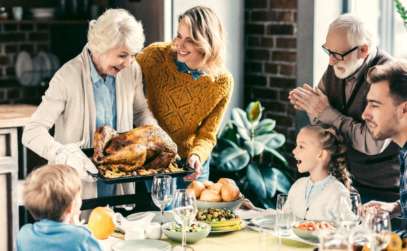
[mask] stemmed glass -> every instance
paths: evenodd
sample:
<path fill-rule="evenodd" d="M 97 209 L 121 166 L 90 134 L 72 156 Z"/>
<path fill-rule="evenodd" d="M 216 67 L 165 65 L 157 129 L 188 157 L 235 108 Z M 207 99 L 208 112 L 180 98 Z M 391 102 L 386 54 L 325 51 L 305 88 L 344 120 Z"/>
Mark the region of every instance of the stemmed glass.
<path fill-rule="evenodd" d="M 391 237 L 391 221 L 389 213 L 385 211 L 378 211 L 374 210 L 373 216 L 372 214 L 367 216 L 367 224 L 372 234 L 372 250 L 377 251 L 379 251 L 383 249 L 387 246 L 390 241 Z"/>
<path fill-rule="evenodd" d="M 175 184 L 173 184 L 173 180 L 171 176 L 167 175 L 156 175 L 153 179 L 152 187 L 151 192 L 152 199 L 155 205 L 160 208 L 161 216 L 161 224 L 163 223 L 164 215 L 164 208 L 172 201 L 174 193 L 175 187 L 174 189 Z"/>
<path fill-rule="evenodd" d="M 181 246 L 177 246 L 172 250 L 181 250 L 179 251 L 194 250 L 190 247 L 186 247 L 186 228 L 191 225 L 195 218 L 196 217 L 197 209 L 195 194 L 187 189 L 180 189 L 175 192 L 175 195 L 173 201 L 173 211 L 174 217 L 176 222 L 181 225 L 182 233 L 182 242 Z"/>
<path fill-rule="evenodd" d="M 350 203 L 351 209 L 355 217 L 355 221 L 356 219 L 358 223 L 360 223 L 362 215 L 362 208 L 363 208 L 361 200 L 360 194 L 356 192 L 351 192 L 350 195 Z"/>

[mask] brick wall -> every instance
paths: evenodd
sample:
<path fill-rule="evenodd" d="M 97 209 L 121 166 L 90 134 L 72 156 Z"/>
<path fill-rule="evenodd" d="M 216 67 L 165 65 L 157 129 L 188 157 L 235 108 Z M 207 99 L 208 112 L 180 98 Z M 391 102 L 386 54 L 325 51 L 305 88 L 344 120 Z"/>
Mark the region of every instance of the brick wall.
<path fill-rule="evenodd" d="M 44 91 L 44 88 L 38 87 L 22 87 L 16 79 L 15 66 L 16 56 L 18 52 L 23 50 L 29 52 L 33 56 L 40 51 L 49 51 L 50 47 L 50 27 L 48 23 L 44 22 L 28 22 L 0 21 L 0 104 L 27 103 L 38 103 Z"/>
<path fill-rule="evenodd" d="M 287 98 L 288 92 L 296 86 L 296 52 L 297 40 L 296 36 L 297 20 L 297 0 L 253 0 L 245 2 L 245 100 L 246 104 L 255 99 L 259 99 L 265 107 L 265 117 L 270 117 L 277 121 L 277 130 L 282 133 L 288 136 L 288 148 L 292 148 L 292 143 L 295 142 L 295 112 Z"/>

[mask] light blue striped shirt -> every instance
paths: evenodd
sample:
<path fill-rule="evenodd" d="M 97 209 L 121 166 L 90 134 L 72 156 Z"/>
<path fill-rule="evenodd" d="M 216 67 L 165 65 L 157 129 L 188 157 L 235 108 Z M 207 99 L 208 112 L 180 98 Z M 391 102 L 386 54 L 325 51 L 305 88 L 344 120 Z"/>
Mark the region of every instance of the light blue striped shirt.
<path fill-rule="evenodd" d="M 93 88 L 96 108 L 96 128 L 106 125 L 110 126 L 115 129 L 117 124 L 117 116 L 116 93 L 116 89 L 115 85 L 116 81 L 115 77 L 107 75 L 105 79 L 102 78 L 97 71 L 90 57 L 89 56 L 90 65 L 91 79 L 93 84 Z"/>

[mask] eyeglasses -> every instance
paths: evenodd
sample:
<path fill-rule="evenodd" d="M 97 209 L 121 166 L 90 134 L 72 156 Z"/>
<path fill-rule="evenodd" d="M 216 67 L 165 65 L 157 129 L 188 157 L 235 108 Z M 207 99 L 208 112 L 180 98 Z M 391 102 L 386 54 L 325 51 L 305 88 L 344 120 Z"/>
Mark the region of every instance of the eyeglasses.
<path fill-rule="evenodd" d="M 359 46 L 356 46 L 349 50 L 344 53 L 340 53 L 332 51 L 324 46 L 323 44 L 322 47 L 322 48 L 327 55 L 331 56 L 335 59 L 339 61 L 343 61 L 345 56 L 349 54 L 359 48 Z"/>

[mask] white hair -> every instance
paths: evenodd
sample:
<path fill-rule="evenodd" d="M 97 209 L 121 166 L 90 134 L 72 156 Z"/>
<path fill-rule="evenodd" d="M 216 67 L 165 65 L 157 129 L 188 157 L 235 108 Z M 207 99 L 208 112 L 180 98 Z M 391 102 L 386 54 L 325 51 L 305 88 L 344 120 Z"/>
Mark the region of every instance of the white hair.
<path fill-rule="evenodd" d="M 350 14 L 341 15 L 331 23 L 329 27 L 329 31 L 340 30 L 344 30 L 347 34 L 347 38 L 349 43 L 354 46 L 358 46 L 363 44 L 367 44 L 370 48 L 375 45 L 375 41 L 374 37 L 372 33 L 360 19 Z"/>
<path fill-rule="evenodd" d="M 143 28 L 141 22 L 137 21 L 134 16 L 124 9 L 108 9 L 96 20 L 90 21 L 88 35 L 88 46 L 90 50 L 101 54 L 104 53 L 110 49 L 120 46 L 125 46 L 133 54 L 135 54 L 143 48 L 145 39 Z"/>

